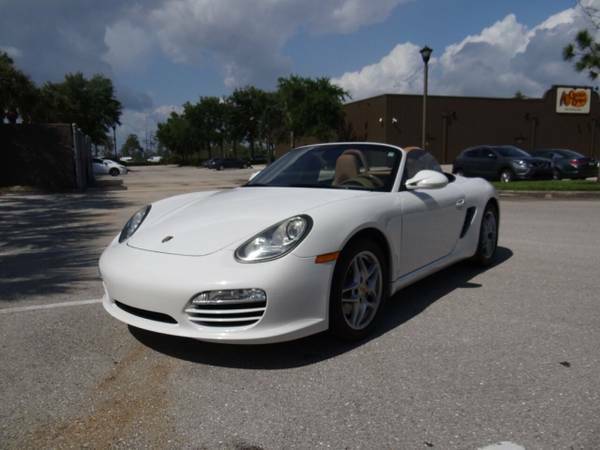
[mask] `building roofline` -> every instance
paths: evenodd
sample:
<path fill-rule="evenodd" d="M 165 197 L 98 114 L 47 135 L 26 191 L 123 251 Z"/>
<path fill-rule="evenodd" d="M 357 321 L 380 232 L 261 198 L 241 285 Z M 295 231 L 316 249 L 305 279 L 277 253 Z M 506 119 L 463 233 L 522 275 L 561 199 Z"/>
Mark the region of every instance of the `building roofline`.
<path fill-rule="evenodd" d="M 501 97 L 479 96 L 473 96 L 465 95 L 461 96 L 457 95 L 428 95 L 428 98 L 459 99 L 494 101 L 544 101 L 548 93 L 560 87 L 583 89 L 591 89 L 592 91 L 597 93 L 595 88 L 593 86 L 585 85 L 553 84 L 543 95 L 542 97 L 526 97 L 522 98 L 512 97 Z M 411 94 L 389 93 L 385 93 L 374 96 L 352 101 L 344 104 L 347 105 L 378 99 L 382 97 L 401 97 L 422 98 L 422 94 Z"/>

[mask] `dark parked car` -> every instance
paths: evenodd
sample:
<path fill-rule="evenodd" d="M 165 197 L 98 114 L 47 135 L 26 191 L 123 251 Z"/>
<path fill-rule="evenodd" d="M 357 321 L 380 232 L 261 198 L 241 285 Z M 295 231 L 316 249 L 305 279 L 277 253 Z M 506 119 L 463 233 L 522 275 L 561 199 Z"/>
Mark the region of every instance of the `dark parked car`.
<path fill-rule="evenodd" d="M 551 161 L 543 158 L 535 158 L 528 153 L 514 146 L 506 145 L 499 146 L 483 145 L 466 149 L 459 155 L 454 163 L 453 172 L 460 175 L 482 177 L 488 179 L 499 179 L 504 182 L 516 180 L 549 179 L 554 175 Z"/>
<path fill-rule="evenodd" d="M 226 168 L 247 168 L 251 166 L 247 161 L 239 159 L 227 158 L 214 158 L 207 161 L 203 164 L 206 167 L 213 169 L 222 170 Z"/>
<path fill-rule="evenodd" d="M 595 159 L 587 157 L 574 151 L 565 149 L 543 149 L 532 152 L 532 156 L 549 159 L 553 163 L 553 175 L 555 179 L 568 178 L 574 179 L 579 178 L 584 179 L 590 177 L 594 177 L 598 175 L 598 163 Z"/>

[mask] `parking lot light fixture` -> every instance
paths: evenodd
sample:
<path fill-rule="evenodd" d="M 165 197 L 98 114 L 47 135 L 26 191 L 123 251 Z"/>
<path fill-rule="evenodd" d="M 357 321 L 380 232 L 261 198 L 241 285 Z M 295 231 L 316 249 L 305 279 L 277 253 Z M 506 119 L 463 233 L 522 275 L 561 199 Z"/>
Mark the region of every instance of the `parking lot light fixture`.
<path fill-rule="evenodd" d="M 433 49 L 425 45 L 420 51 L 421 56 L 424 63 L 424 76 L 423 99 L 423 104 L 422 111 L 423 109 L 422 128 L 422 148 L 425 149 L 426 145 L 426 127 L 427 113 L 426 106 L 427 102 L 428 82 L 428 63 L 430 59 Z"/>

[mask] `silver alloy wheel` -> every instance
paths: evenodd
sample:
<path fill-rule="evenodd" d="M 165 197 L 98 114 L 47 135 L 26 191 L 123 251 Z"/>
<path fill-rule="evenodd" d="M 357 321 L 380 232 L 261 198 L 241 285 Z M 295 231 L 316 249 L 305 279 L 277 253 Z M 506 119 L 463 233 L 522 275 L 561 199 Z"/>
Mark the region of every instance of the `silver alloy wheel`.
<path fill-rule="evenodd" d="M 501 173 L 500 180 L 503 182 L 508 182 L 512 181 L 512 176 L 510 172 L 506 170 Z"/>
<path fill-rule="evenodd" d="M 497 245 L 497 221 L 496 216 L 493 211 L 489 210 L 484 214 L 483 221 L 481 231 L 482 234 L 481 239 L 481 248 L 484 258 L 488 259 L 492 257 Z"/>
<path fill-rule="evenodd" d="M 363 330 L 371 323 L 381 303 L 383 288 L 383 281 L 381 267 L 379 260 L 372 252 L 365 250 L 355 255 L 350 264 L 345 275 L 342 290 L 342 297 L 341 302 L 342 310 L 342 314 L 348 326 L 355 330 Z"/>

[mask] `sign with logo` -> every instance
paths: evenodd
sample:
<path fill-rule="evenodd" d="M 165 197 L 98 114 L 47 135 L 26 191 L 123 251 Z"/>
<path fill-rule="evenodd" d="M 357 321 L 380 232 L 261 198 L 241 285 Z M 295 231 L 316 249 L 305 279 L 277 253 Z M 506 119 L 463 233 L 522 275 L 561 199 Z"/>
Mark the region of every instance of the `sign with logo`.
<path fill-rule="evenodd" d="M 556 113 L 581 114 L 590 114 L 591 94 L 591 89 L 587 88 L 581 88 L 559 87 L 557 89 L 556 106 Z"/>

